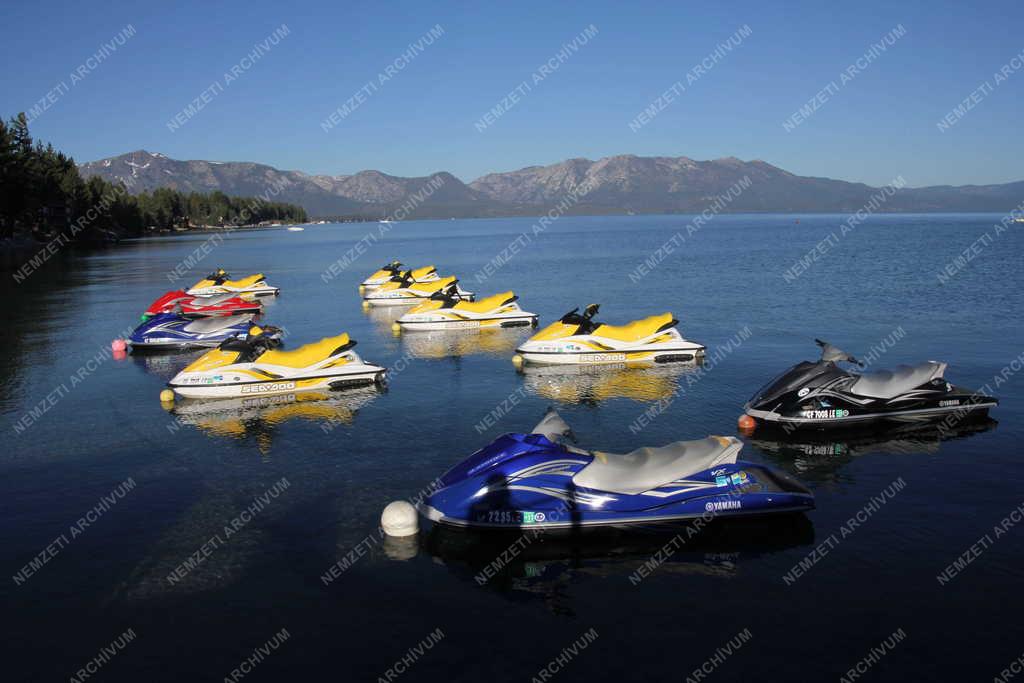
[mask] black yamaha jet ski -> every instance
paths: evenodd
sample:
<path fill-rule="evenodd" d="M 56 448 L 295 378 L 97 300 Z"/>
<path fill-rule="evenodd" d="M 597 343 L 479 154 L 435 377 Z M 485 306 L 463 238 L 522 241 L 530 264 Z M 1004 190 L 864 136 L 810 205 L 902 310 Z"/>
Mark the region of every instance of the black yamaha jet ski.
<path fill-rule="evenodd" d="M 945 363 L 930 361 L 911 366 L 901 365 L 894 369 L 859 373 L 848 371 L 837 365 L 844 362 L 864 367 L 857 359 L 827 342 L 815 340 L 822 349 L 821 359 L 816 362 L 804 361 L 792 367 L 763 387 L 744 407 L 746 414 L 761 422 L 787 428 L 831 428 L 865 424 L 880 421 L 920 421 L 945 418 L 951 419 L 980 418 L 999 402 L 994 397 L 952 385 L 944 379 Z"/>

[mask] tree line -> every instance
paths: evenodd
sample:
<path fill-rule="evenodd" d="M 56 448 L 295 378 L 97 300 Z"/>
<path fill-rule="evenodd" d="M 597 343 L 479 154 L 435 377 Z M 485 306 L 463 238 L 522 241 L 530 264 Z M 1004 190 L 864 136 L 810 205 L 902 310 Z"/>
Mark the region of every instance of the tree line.
<path fill-rule="evenodd" d="M 49 240 L 59 235 L 70 241 L 82 243 L 108 242 L 122 237 L 137 236 L 156 230 L 184 229 L 202 225 L 249 225 L 266 221 L 307 222 L 305 209 L 295 205 L 256 198 L 230 197 L 219 191 L 208 193 L 184 193 L 166 188 L 135 194 L 123 183 L 112 183 L 99 177 L 82 178 L 73 159 L 49 145 L 32 141 L 26 115 L 22 113 L 5 122 L 0 119 L 0 238 L 27 237 Z"/>

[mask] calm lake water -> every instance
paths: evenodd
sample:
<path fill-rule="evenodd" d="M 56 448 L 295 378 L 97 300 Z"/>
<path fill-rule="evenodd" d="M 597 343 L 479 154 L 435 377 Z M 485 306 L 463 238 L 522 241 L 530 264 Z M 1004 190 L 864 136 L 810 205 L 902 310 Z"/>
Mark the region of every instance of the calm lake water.
<path fill-rule="evenodd" d="M 1024 503 L 1022 440 L 1024 325 L 1024 239 L 1019 225 L 995 235 L 996 215 L 876 216 L 841 238 L 791 282 L 782 273 L 843 224 L 844 216 L 718 216 L 636 283 L 628 275 L 691 220 L 687 216 L 562 218 L 534 237 L 531 218 L 399 223 L 329 283 L 320 275 L 377 225 L 349 224 L 231 234 L 176 285 L 186 287 L 217 265 L 238 276 L 261 270 L 282 292 L 264 319 L 287 329 L 291 346 L 347 331 L 366 360 L 393 368 L 388 390 L 338 394 L 325 401 L 165 412 L 157 398 L 166 380 L 197 354 L 109 358 L 110 340 L 125 333 L 148 303 L 171 287 L 167 274 L 205 242 L 202 234 L 144 239 L 43 269 L 18 286 L 5 275 L 0 382 L 0 475 L 4 680 L 68 680 L 91 661 L 96 680 L 227 680 L 246 661 L 247 680 L 376 680 L 400 673 L 403 681 L 529 681 L 544 668 L 579 679 L 682 680 L 704 665 L 708 680 L 836 680 L 875 651 L 885 651 L 862 680 L 992 679 L 1020 656 L 1024 523 L 1002 522 Z M 742 404 L 769 378 L 796 361 L 817 357 L 816 336 L 859 356 L 882 347 L 876 367 L 930 359 L 948 361 L 947 379 L 970 388 L 988 384 L 1003 401 L 987 424 L 941 436 L 933 431 L 784 444 L 753 434 L 741 456 L 792 471 L 815 491 L 818 510 L 794 520 L 716 529 L 673 551 L 639 583 L 635 572 L 672 537 L 655 531 L 575 540 L 542 538 L 529 544 L 483 586 L 475 578 L 510 541 L 437 533 L 412 544 L 384 543 L 375 530 L 386 503 L 414 496 L 444 470 L 504 431 L 528 431 L 552 404 L 573 427 L 582 445 L 617 451 L 716 434 L 734 435 Z M 742 333 L 748 338 L 696 377 L 687 367 L 645 373 L 517 373 L 509 360 L 516 342 L 529 334 L 392 336 L 389 315 L 363 312 L 357 282 L 392 258 L 460 275 L 464 287 L 485 294 L 512 289 L 544 325 L 573 307 L 601 302 L 603 320 L 615 323 L 672 310 L 685 337 L 708 344 L 709 356 Z M 525 230 L 532 239 L 482 284 L 474 276 Z M 937 274 L 987 232 L 988 244 L 945 284 Z M 974 545 L 977 557 L 944 583 L 936 578 Z M 668 406 L 637 435 L 629 426 L 654 405 Z M 481 433 L 476 426 L 501 404 L 509 411 Z M 352 563 L 326 586 L 320 577 L 347 560 Z M 807 568 L 795 581 L 784 579 L 803 559 Z M 191 557 L 196 566 L 169 580 Z M 50 547 L 45 563 L 24 569 Z"/>

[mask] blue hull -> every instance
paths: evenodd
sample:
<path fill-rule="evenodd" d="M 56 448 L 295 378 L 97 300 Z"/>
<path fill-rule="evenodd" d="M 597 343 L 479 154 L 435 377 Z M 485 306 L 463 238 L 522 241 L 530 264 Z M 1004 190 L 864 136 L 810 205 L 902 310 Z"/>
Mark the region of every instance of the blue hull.
<path fill-rule="evenodd" d="M 174 314 L 158 314 L 141 324 L 132 332 L 127 341 L 135 349 L 183 349 L 199 347 L 213 347 L 234 336 L 245 339 L 252 323 L 250 316 L 234 316 L 237 320 L 220 329 L 208 331 L 195 331 L 188 328 L 202 328 L 204 324 L 208 324 L 206 319 L 193 319 Z"/>
<path fill-rule="evenodd" d="M 812 493 L 788 474 L 765 466 L 743 461 L 724 464 L 633 494 L 587 488 L 574 484 L 574 477 L 595 459 L 594 455 L 563 447 L 538 434 L 506 434 L 480 450 L 441 477 L 442 488 L 425 499 L 420 506 L 421 513 L 436 523 L 477 528 L 559 528 L 656 523 L 699 518 L 710 519 L 805 511 L 815 508 Z"/>

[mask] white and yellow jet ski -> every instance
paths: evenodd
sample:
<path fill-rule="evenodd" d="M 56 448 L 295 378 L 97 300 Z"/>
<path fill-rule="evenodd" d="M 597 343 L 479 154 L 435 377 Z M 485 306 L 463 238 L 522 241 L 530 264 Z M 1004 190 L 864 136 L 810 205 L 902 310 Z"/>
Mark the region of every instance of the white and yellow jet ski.
<path fill-rule="evenodd" d="M 269 395 L 312 390 L 337 389 L 350 386 L 361 386 L 383 381 L 385 368 L 366 363 L 351 349 L 357 344 L 346 334 L 325 338 L 292 350 L 280 350 L 276 348 L 281 342 L 267 331 L 254 326 L 246 339 L 232 338 L 200 357 L 171 379 L 168 386 L 181 396 L 192 398 L 226 398 Z"/>
<path fill-rule="evenodd" d="M 407 331 L 420 330 L 426 331 L 437 330 L 520 327 L 537 325 L 538 315 L 521 310 L 517 302 L 518 297 L 510 290 L 475 302 L 463 300 L 457 292 L 457 284 L 453 284 L 433 294 L 430 299 L 419 304 L 410 310 L 397 320 L 398 329 Z"/>
<path fill-rule="evenodd" d="M 564 364 L 653 363 L 694 361 L 706 351 L 703 345 L 684 339 L 675 327 L 679 323 L 670 312 L 638 320 L 622 326 L 614 326 L 592 321 L 600 306 L 591 303 L 581 315 L 574 309 L 536 334 L 516 349 L 515 363 Z"/>
<path fill-rule="evenodd" d="M 218 294 L 229 293 L 253 297 L 272 296 L 279 294 L 279 288 L 268 285 L 263 274 L 258 273 L 236 280 L 231 280 L 229 274 L 222 269 L 218 269 L 188 289 L 187 294 L 194 296 L 208 296 Z"/>
<path fill-rule="evenodd" d="M 462 300 L 473 301 L 474 293 L 463 290 L 459 287 L 457 277 L 451 276 L 429 282 L 416 282 L 412 279 L 410 271 L 406 271 L 400 276 L 395 278 L 380 286 L 364 291 L 363 298 L 366 305 L 376 306 L 409 305 L 421 303 L 425 300 L 429 299 L 436 293 L 454 285 L 456 295 Z"/>
<path fill-rule="evenodd" d="M 403 273 L 403 264 L 398 261 L 393 261 L 372 274 L 360 284 L 360 292 L 380 286 L 396 277 L 401 277 Z M 435 267 L 431 265 L 408 271 L 413 282 L 431 282 L 441 279 Z"/>

